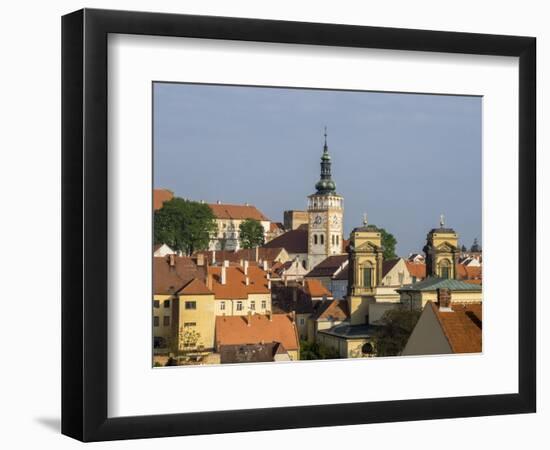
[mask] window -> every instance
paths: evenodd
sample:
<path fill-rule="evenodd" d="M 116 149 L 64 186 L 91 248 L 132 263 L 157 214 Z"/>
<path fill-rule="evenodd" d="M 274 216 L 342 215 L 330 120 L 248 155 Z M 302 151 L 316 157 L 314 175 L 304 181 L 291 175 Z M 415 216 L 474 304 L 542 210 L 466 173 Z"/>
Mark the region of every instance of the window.
<path fill-rule="evenodd" d="M 267 304 L 266 300 L 262 300 L 261 304 L 261 308 L 265 310 L 267 306 Z"/>
<path fill-rule="evenodd" d="M 444 267 L 441 268 L 441 277 L 447 279 L 449 278 L 449 267 L 444 266 Z"/>
<path fill-rule="evenodd" d="M 194 327 L 196 326 L 196 322 L 185 322 L 184 324 L 184 328 Z"/>
<path fill-rule="evenodd" d="M 304 325 L 305 321 L 304 318 L 300 318 L 299 321 L 300 325 Z"/>
<path fill-rule="evenodd" d="M 320 244 L 323 245 L 324 245 L 324 236 L 322 233 L 320 236 Z"/>
<path fill-rule="evenodd" d="M 448 260 L 442 260 L 440 264 L 440 277 L 443 278 L 447 279 L 450 278 L 450 264 Z"/>
<path fill-rule="evenodd" d="M 242 311 L 243 307 L 242 301 L 238 301 L 236 305 L 236 310 L 238 311 Z"/>
<path fill-rule="evenodd" d="M 170 306 L 170 300 L 166 300 L 163 302 L 164 308 L 169 308 Z"/>
<path fill-rule="evenodd" d="M 154 300 L 153 302 L 154 308 L 159 308 L 160 303 L 159 300 Z"/>
<path fill-rule="evenodd" d="M 332 245 L 335 245 L 335 235 L 332 235 L 331 237 Z"/>
<path fill-rule="evenodd" d="M 169 326 L 170 324 L 170 316 L 164 316 L 163 319 L 163 325 L 165 326 Z"/>
<path fill-rule="evenodd" d="M 318 237 L 315 233 L 314 235 L 313 238 L 314 239 L 314 243 L 315 245 L 318 244 Z"/>
<path fill-rule="evenodd" d="M 251 301 L 250 304 L 250 308 L 251 310 L 255 310 L 255 301 Z"/>
<path fill-rule="evenodd" d="M 185 309 L 194 310 L 196 309 L 196 301 L 186 301 L 185 304 Z"/>
<path fill-rule="evenodd" d="M 373 287 L 372 286 L 372 268 L 364 268 L 363 271 L 363 286 L 369 288 Z"/>
<path fill-rule="evenodd" d="M 225 310 L 225 303 L 223 300 L 220 304 L 220 310 Z"/>
<path fill-rule="evenodd" d="M 412 277 L 412 282 L 413 284 L 417 282 L 417 277 L 415 276 Z"/>
<path fill-rule="evenodd" d="M 154 327 L 158 327 L 160 323 L 159 316 L 154 316 L 153 321 Z"/>
<path fill-rule="evenodd" d="M 339 245 L 339 235 L 336 235 L 336 245 Z"/>

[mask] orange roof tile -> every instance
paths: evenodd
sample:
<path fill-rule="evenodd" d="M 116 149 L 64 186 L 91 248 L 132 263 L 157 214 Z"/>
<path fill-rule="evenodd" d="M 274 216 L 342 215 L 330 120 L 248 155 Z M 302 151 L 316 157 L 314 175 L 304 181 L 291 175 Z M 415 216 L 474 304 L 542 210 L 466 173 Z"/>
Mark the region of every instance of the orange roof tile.
<path fill-rule="evenodd" d="M 179 293 L 185 295 L 207 295 L 212 293 L 202 281 L 196 278 L 195 278 L 187 284 Z"/>
<path fill-rule="evenodd" d="M 162 208 L 164 202 L 167 201 L 171 200 L 174 196 L 173 192 L 167 189 L 154 189 L 153 192 L 153 208 L 155 211 L 161 208 Z"/>
<path fill-rule="evenodd" d="M 246 277 L 244 273 L 244 268 L 239 266 L 234 266 L 226 267 L 226 281 L 225 285 L 221 284 L 221 279 L 222 267 L 214 266 L 208 267 L 208 274 L 212 279 L 212 284 L 211 289 L 214 293 L 216 299 L 246 299 L 249 294 L 268 294 L 271 292 L 268 286 L 267 273 L 260 268 L 255 266 L 249 266 L 248 270 L 249 286 L 246 285 Z"/>
<path fill-rule="evenodd" d="M 405 261 L 408 270 L 411 276 L 415 277 L 419 279 L 423 279 L 426 278 L 426 265 L 423 263 L 416 263 L 409 261 Z"/>
<path fill-rule="evenodd" d="M 304 290 L 310 297 L 315 298 L 326 296 L 328 298 L 332 298 L 333 294 L 317 279 L 306 279 L 305 281 Z"/>
<path fill-rule="evenodd" d="M 270 319 L 266 316 L 261 315 L 243 316 L 216 316 L 216 342 L 217 346 L 223 345 L 256 344 L 274 342 L 282 343 L 286 350 L 298 350 L 299 346 L 299 339 L 296 327 L 289 315 L 283 314 L 273 314 Z M 250 320 L 250 327 L 247 321 Z"/>
<path fill-rule="evenodd" d="M 235 219 L 239 220 L 246 219 L 252 219 L 260 221 L 268 221 L 269 219 L 254 206 L 250 205 L 216 204 L 208 204 L 214 215 L 217 219 Z"/>
<path fill-rule="evenodd" d="M 433 310 L 450 345 L 454 353 L 478 353 L 482 351 L 482 304 L 478 303 L 462 305 L 452 304 L 452 312 L 440 311 L 438 307 L 432 302 L 428 302 Z"/>
<path fill-rule="evenodd" d="M 457 264 L 457 274 L 459 279 L 464 280 L 482 280 L 482 267 L 478 266 L 467 266 L 463 264 Z"/>
<path fill-rule="evenodd" d="M 153 257 L 153 294 L 170 295 L 175 294 L 183 287 L 195 278 L 204 278 L 204 270 L 200 268 L 188 257 L 181 257 L 174 255 L 168 255 L 164 257 Z M 172 260 L 173 265 L 169 265 Z"/>
<path fill-rule="evenodd" d="M 313 318 L 315 320 L 325 320 L 332 319 L 342 321 L 346 320 L 349 316 L 348 304 L 346 300 L 334 300 L 330 302 L 321 302 L 317 306 L 316 312 L 314 313 Z"/>

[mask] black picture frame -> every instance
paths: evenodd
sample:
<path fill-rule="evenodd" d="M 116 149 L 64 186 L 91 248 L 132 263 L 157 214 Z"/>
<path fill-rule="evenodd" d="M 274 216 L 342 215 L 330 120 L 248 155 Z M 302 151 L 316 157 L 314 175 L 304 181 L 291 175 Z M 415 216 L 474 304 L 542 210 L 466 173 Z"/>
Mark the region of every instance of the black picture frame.
<path fill-rule="evenodd" d="M 463 33 L 235 18 L 84 9 L 62 17 L 62 433 L 83 441 L 93 441 L 343 425 L 536 412 L 536 48 L 536 38 L 529 37 Z M 107 416 L 108 383 L 107 378 L 108 353 L 107 326 L 107 197 L 107 37 L 109 33 L 184 37 L 385 49 L 511 56 L 519 57 L 519 293 L 519 392 L 507 394 L 322 405 L 111 418 Z"/>

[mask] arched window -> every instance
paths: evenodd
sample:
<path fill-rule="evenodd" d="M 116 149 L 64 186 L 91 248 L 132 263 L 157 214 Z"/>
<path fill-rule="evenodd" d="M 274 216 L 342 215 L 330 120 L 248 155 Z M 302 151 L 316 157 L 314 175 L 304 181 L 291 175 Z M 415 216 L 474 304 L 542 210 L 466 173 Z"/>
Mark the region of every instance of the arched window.
<path fill-rule="evenodd" d="M 314 244 L 317 245 L 318 243 L 318 237 L 315 233 L 313 236 Z"/>
<path fill-rule="evenodd" d="M 440 262 L 440 277 L 446 279 L 450 278 L 451 272 L 451 267 L 450 262 L 446 259 L 445 259 Z"/>
<path fill-rule="evenodd" d="M 324 236 L 322 233 L 320 236 L 320 244 L 323 245 L 324 245 Z"/>
<path fill-rule="evenodd" d="M 373 286 L 374 279 L 373 274 L 373 269 L 371 264 L 367 262 L 367 265 L 363 266 L 363 287 L 368 288 L 372 288 Z"/>
<path fill-rule="evenodd" d="M 335 245 L 335 235 L 332 235 L 331 237 L 332 245 Z"/>

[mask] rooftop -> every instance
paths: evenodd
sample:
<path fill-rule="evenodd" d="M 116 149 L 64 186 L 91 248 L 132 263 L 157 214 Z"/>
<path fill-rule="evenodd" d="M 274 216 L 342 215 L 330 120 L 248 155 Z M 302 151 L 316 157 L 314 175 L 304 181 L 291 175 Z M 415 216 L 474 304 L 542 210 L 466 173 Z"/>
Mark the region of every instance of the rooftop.
<path fill-rule="evenodd" d="M 482 307 L 481 303 L 477 303 L 465 305 L 459 305 L 453 304 L 451 312 L 442 311 L 432 302 L 428 302 L 436 316 L 447 339 L 454 353 L 478 353 L 482 351 Z"/>
<path fill-rule="evenodd" d="M 268 294 L 272 291 L 268 288 L 267 272 L 256 266 L 249 266 L 247 270 L 248 275 L 244 273 L 244 267 L 236 266 L 230 266 L 225 268 L 226 274 L 226 283 L 222 285 L 221 275 L 223 267 L 214 266 L 208 267 L 208 276 L 211 277 L 211 289 L 214 293 L 216 299 L 247 299 L 249 294 Z M 246 283 L 246 276 L 248 276 L 248 286 Z"/>
<path fill-rule="evenodd" d="M 299 346 L 299 341 L 296 327 L 291 317 L 286 314 L 273 314 L 270 321 L 269 316 L 257 315 L 247 316 L 216 316 L 216 343 L 218 347 L 221 345 L 233 345 L 254 344 L 277 343 L 282 344 L 287 351 L 298 350 Z"/>
<path fill-rule="evenodd" d="M 161 208 L 162 208 L 164 202 L 167 201 L 171 200 L 174 196 L 173 192 L 167 189 L 154 189 L 153 192 L 153 208 L 155 211 Z"/>
<path fill-rule="evenodd" d="M 209 203 L 208 205 L 217 219 L 235 219 L 237 220 L 252 219 L 260 221 L 270 221 L 267 217 L 254 206 L 250 205 L 241 205 L 217 203 Z"/>
<path fill-rule="evenodd" d="M 333 255 L 329 256 L 312 269 L 307 275 L 307 277 L 331 277 L 345 264 L 347 264 L 348 258 L 348 254 L 342 255 Z"/>
<path fill-rule="evenodd" d="M 306 254 L 308 251 L 308 232 L 307 225 L 304 224 L 293 230 L 288 231 L 270 241 L 262 246 L 265 248 L 284 248 L 288 253 L 295 254 Z"/>
<path fill-rule="evenodd" d="M 397 290 L 397 292 L 404 291 L 434 291 L 438 289 L 448 289 L 452 291 L 481 291 L 481 286 L 453 279 L 447 279 L 435 277 L 429 277 L 414 284 L 406 285 Z"/>
<path fill-rule="evenodd" d="M 344 323 L 325 330 L 319 330 L 318 333 L 322 333 L 327 334 L 346 339 L 353 339 L 370 338 L 378 327 L 376 326 L 364 324 L 360 325 L 349 325 L 348 323 Z"/>

